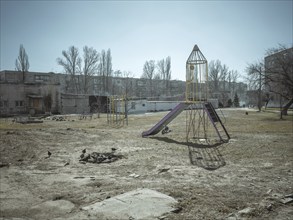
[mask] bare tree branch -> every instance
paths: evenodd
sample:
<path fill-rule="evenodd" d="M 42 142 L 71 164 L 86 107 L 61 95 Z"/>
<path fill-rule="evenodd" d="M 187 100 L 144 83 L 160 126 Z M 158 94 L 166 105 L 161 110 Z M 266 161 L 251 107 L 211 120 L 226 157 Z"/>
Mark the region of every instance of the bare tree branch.
<path fill-rule="evenodd" d="M 289 49 L 282 45 L 277 46 L 279 47 L 269 49 L 267 50 L 265 60 L 265 64 L 262 62 L 258 62 L 253 64 L 249 64 L 246 70 L 250 79 L 251 83 L 258 87 L 259 90 L 266 90 L 271 93 L 279 95 L 279 96 L 288 100 L 288 104 L 286 104 L 283 110 L 285 115 L 293 100 L 293 48 L 289 48 Z"/>
<path fill-rule="evenodd" d="M 146 61 L 143 68 L 143 73 L 142 78 L 146 78 L 150 80 L 152 80 L 154 78 L 155 70 L 155 61 L 153 60 L 149 60 L 151 61 Z"/>
<path fill-rule="evenodd" d="M 221 66 L 221 62 L 218 60 L 214 61 L 213 59 L 209 64 L 209 81 L 212 82 L 211 87 L 210 89 L 215 92 L 219 92 L 219 83 L 221 79 L 220 77 L 220 73 L 222 68 Z"/>
<path fill-rule="evenodd" d="M 171 72 L 171 59 L 169 55 L 166 59 L 158 60 L 156 68 L 157 66 L 158 73 L 154 75 L 154 79 L 161 79 L 165 81 L 165 85 L 166 93 L 167 94 L 170 88 Z"/>
<path fill-rule="evenodd" d="M 109 92 L 110 85 L 110 80 L 109 80 L 112 75 L 113 70 L 112 69 L 112 60 L 111 51 L 109 48 L 107 51 L 107 54 L 105 50 L 103 50 L 101 51 L 100 58 L 100 62 L 98 66 L 98 75 L 102 77 L 102 87 L 103 93 Z"/>
<path fill-rule="evenodd" d="M 158 78 L 164 80 L 166 79 L 166 74 L 165 65 L 165 61 L 163 58 L 161 61 L 160 59 L 157 63 L 158 76 L 155 78 Z"/>
<path fill-rule="evenodd" d="M 145 78 L 149 80 L 150 86 L 149 95 L 152 96 L 153 96 L 153 81 L 155 74 L 155 61 L 153 60 L 149 60 L 151 61 L 146 61 L 143 68 L 143 73 L 141 78 Z"/>
<path fill-rule="evenodd" d="M 84 76 L 84 87 L 83 89 L 85 94 L 87 94 L 89 89 L 89 81 L 91 80 L 92 76 L 96 74 L 98 69 L 99 55 L 99 53 L 94 49 L 92 47 L 90 48 L 86 46 L 83 48 L 84 56 L 83 54 L 84 60 L 83 74 Z"/>
<path fill-rule="evenodd" d="M 78 79 L 76 76 L 81 73 L 81 61 L 82 61 L 79 55 L 79 52 L 77 48 L 73 46 L 71 46 L 67 51 L 63 50 L 61 54 L 65 57 L 63 58 L 57 58 L 57 63 L 63 67 L 66 74 L 68 74 L 70 77 L 70 83 L 69 87 L 73 88 L 73 89 L 77 94 L 79 91 L 79 84 Z"/>
<path fill-rule="evenodd" d="M 165 66 L 166 76 L 166 80 L 170 81 L 171 79 L 171 58 L 172 57 L 168 56 L 165 61 Z"/>
<path fill-rule="evenodd" d="M 21 43 L 19 50 L 19 54 L 18 57 L 15 62 L 16 69 L 17 71 L 21 71 L 23 75 L 23 82 L 25 78 L 25 72 L 27 72 L 28 71 L 30 66 L 29 63 L 28 56 L 25 50 L 25 49 Z"/>

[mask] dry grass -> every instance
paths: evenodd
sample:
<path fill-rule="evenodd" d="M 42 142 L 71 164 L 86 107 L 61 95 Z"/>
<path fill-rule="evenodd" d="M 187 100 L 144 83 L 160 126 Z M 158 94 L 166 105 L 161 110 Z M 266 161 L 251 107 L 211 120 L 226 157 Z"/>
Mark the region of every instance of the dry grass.
<path fill-rule="evenodd" d="M 244 109 L 224 109 L 223 113 L 226 118 L 226 127 L 231 136 L 230 142 L 212 146 L 186 143 L 186 126 L 185 121 L 186 115 L 183 113 L 170 123 L 171 132 L 166 135 L 159 134 L 149 138 L 141 138 L 141 132 L 150 128 L 164 116 L 166 112 L 153 113 L 144 115 L 129 115 L 129 126 L 108 126 L 106 114 L 99 118 L 95 117 L 91 120 L 79 120 L 77 116 L 68 117 L 67 121 L 56 121 L 46 120 L 41 124 L 18 124 L 6 119 L 0 119 L 0 162 L 5 163 L 10 163 L 10 167 L 1 167 L 1 217 L 24 217 L 37 218 L 36 214 L 30 213 L 31 207 L 38 203 L 59 198 L 73 202 L 76 208 L 71 212 L 60 216 L 48 213 L 47 218 L 59 217 L 64 219 L 72 217 L 79 212 L 80 207 L 93 203 L 124 192 L 143 187 L 154 189 L 172 196 L 179 201 L 182 212 L 168 214 L 166 219 L 223 219 L 230 215 L 235 216 L 242 208 L 251 207 L 255 210 L 243 217 L 250 219 L 284 219 L 292 217 L 292 204 L 282 205 L 274 194 L 281 195 L 292 193 L 293 172 L 292 167 L 293 150 L 292 146 L 293 138 L 293 123 L 292 116 L 285 116 L 283 120 L 279 120 L 277 113 L 249 111 L 247 116 Z M 107 152 L 114 146 L 125 158 L 110 164 L 80 164 L 78 160 L 81 150 L 85 148 L 89 151 Z M 45 160 L 47 149 L 52 152 L 51 158 Z M 268 211 L 265 206 L 273 203 L 273 211 Z M 131 173 L 139 174 L 138 178 L 129 177 Z M 166 172 L 158 172 L 163 168 L 168 168 Z M 69 161 L 69 166 L 63 165 Z M 271 193 L 267 194 L 270 189 Z"/>

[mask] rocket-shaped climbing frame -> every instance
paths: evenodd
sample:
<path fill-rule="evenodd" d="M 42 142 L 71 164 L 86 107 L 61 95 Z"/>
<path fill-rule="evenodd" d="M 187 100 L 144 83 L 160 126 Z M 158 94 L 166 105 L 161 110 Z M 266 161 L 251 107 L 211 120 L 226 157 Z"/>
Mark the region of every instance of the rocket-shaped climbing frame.
<path fill-rule="evenodd" d="M 206 59 L 202 53 L 196 44 L 193 49 L 186 62 L 186 101 L 179 104 L 163 118 L 156 124 L 150 129 L 142 133 L 142 137 L 145 137 L 157 134 L 168 124 L 179 115 L 182 111 L 188 107 L 188 109 L 186 112 L 186 136 L 187 142 L 189 142 L 196 137 L 199 138 L 201 132 L 204 134 L 204 138 L 207 138 L 207 131 L 208 121 L 211 122 L 215 130 L 221 141 L 228 141 L 230 137 L 225 127 L 217 113 L 211 103 L 207 102 L 208 92 L 208 63 Z M 195 116 L 200 117 L 196 124 Z M 202 132 L 198 131 L 202 128 Z M 193 106 L 200 106 L 199 108 Z"/>
<path fill-rule="evenodd" d="M 208 65 L 207 61 L 205 57 L 200 50 L 196 44 L 193 49 L 186 62 L 186 101 L 202 101 L 207 100 L 208 86 Z"/>

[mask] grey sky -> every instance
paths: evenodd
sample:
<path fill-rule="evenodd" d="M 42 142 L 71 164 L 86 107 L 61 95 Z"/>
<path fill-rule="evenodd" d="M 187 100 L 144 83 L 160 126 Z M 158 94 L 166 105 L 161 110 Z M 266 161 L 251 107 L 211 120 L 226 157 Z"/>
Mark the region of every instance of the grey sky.
<path fill-rule="evenodd" d="M 30 71 L 53 72 L 62 72 L 62 68 L 56 64 L 56 58 L 61 56 L 62 50 L 67 50 L 70 45 L 77 46 L 82 54 L 83 45 L 91 46 L 99 51 L 110 48 L 112 53 L 113 70 L 130 71 L 137 77 L 141 77 L 144 61 L 152 59 L 157 60 L 171 56 L 172 78 L 185 80 L 185 63 L 194 45 L 197 44 L 208 61 L 218 59 L 230 68 L 238 71 L 243 74 L 247 63 L 261 59 L 268 48 L 278 46 L 279 43 L 291 47 L 293 38 L 292 27 L 292 17 L 293 5 L 292 1 L 161 1 L 40 1 L 1 1 L 1 70 L 6 69 L 11 70 L 15 69 L 15 60 L 18 55 L 19 44 L 23 44 L 29 56 L 30 66 Z"/>

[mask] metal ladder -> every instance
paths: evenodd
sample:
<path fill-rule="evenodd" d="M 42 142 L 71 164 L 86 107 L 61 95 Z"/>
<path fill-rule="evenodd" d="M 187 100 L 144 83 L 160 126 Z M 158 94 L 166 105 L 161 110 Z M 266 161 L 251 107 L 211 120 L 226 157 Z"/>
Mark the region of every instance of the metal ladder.
<path fill-rule="evenodd" d="M 226 142 L 230 139 L 230 136 L 227 131 L 225 127 L 217 113 L 211 103 L 207 102 L 205 103 L 204 104 L 204 109 L 206 110 L 207 114 L 211 121 L 221 141 Z M 223 133 L 220 129 L 222 128 L 224 132 L 224 136 L 225 134 L 227 138 L 227 140 L 224 140 L 221 134 L 222 133 Z"/>

